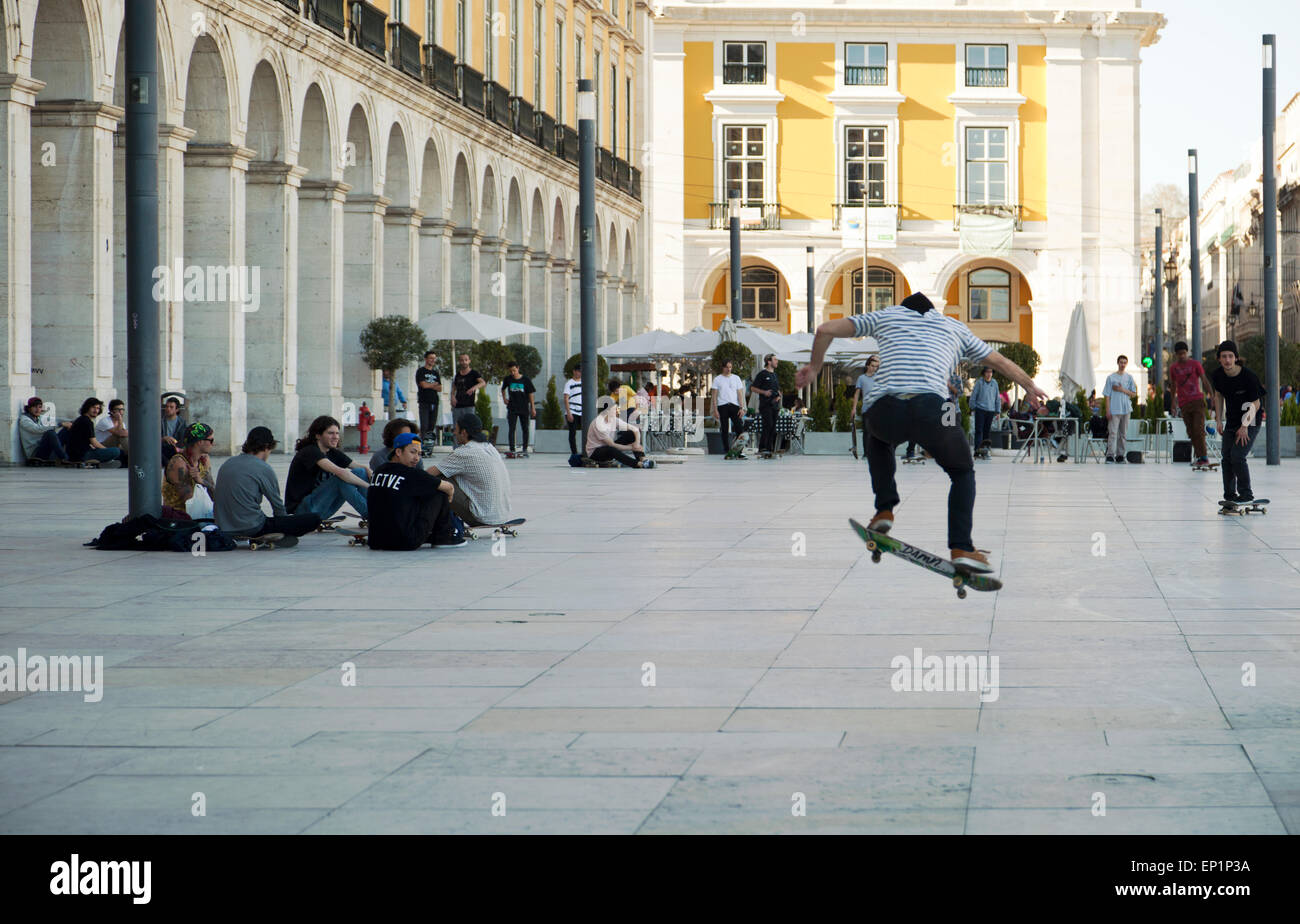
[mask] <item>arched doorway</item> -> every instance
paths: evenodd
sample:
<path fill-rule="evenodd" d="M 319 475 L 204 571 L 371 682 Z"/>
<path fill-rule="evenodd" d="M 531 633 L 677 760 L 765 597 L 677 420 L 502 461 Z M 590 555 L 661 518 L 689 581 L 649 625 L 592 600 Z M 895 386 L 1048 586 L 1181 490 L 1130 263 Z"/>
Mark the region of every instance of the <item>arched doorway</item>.
<path fill-rule="evenodd" d="M 1023 274 L 1014 266 L 1002 260 L 986 258 L 973 260 L 965 264 L 952 276 L 945 293 L 946 306 L 943 313 L 967 324 L 977 336 L 987 341 L 1006 343 L 1018 341 L 1032 346 L 1032 291 Z"/>
<path fill-rule="evenodd" d="M 872 258 L 868 268 L 866 289 L 864 294 L 862 261 L 860 257 L 855 260 L 850 260 L 833 271 L 826 299 L 825 318 L 831 320 L 877 310 L 901 303 L 912 291 L 909 282 L 899 268 L 889 263 Z"/>

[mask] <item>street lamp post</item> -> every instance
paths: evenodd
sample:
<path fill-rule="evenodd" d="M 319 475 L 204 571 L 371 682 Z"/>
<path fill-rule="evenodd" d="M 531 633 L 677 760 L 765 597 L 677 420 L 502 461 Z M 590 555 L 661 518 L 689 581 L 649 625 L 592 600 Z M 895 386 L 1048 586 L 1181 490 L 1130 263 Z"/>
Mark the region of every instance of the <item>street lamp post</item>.
<path fill-rule="evenodd" d="M 1263 300 L 1265 343 L 1265 367 L 1266 377 L 1263 407 L 1266 413 L 1266 465 L 1280 465 L 1280 393 L 1278 293 L 1276 268 L 1277 246 L 1276 161 L 1274 155 L 1275 116 L 1276 106 L 1275 36 L 1267 33 L 1263 38 L 1263 126 L 1262 149 L 1263 177 Z"/>
<path fill-rule="evenodd" d="M 1176 251 L 1171 251 L 1169 256 L 1164 265 L 1165 284 L 1167 291 L 1166 303 L 1168 307 L 1170 321 L 1169 325 L 1171 337 L 1175 339 L 1181 339 L 1183 335 L 1181 316 L 1181 312 L 1176 312 L 1177 299 L 1176 295 L 1179 283 L 1178 276 L 1178 265 Z"/>
<path fill-rule="evenodd" d="M 596 414 L 597 382 L 596 330 L 595 153 L 595 129 L 596 107 L 593 79 L 578 80 L 577 107 L 580 156 L 579 163 L 580 233 L 580 342 L 582 378 L 583 439 Z"/>
<path fill-rule="evenodd" d="M 1202 358 L 1202 325 L 1200 300 L 1201 294 L 1199 236 L 1198 224 L 1199 220 L 1198 162 L 1196 149 L 1188 149 L 1189 212 L 1189 255 L 1191 311 L 1191 354 L 1193 359 L 1199 362 Z"/>
<path fill-rule="evenodd" d="M 730 244 L 730 314 L 733 321 L 738 323 L 742 320 L 741 297 L 741 262 L 740 217 L 741 201 L 739 189 L 728 189 L 728 200 Z"/>
<path fill-rule="evenodd" d="M 809 333 L 815 332 L 814 271 L 814 246 L 806 246 L 806 293 L 807 329 Z"/>
<path fill-rule="evenodd" d="M 1155 230 L 1154 280 L 1153 297 L 1155 342 L 1154 340 L 1152 375 L 1149 381 L 1160 388 L 1163 380 L 1163 348 L 1164 342 L 1163 281 L 1162 277 L 1163 265 L 1163 220 L 1162 209 L 1158 208 L 1154 210 L 1157 216 L 1157 224 Z"/>

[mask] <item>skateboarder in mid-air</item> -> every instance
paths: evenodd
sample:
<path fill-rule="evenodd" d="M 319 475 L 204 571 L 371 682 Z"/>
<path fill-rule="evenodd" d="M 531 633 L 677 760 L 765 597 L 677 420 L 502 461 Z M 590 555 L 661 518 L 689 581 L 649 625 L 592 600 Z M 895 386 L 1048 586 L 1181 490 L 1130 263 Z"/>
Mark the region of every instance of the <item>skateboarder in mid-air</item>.
<path fill-rule="evenodd" d="M 952 480 L 948 501 L 948 543 L 953 563 L 975 572 L 991 572 L 987 557 L 974 549 L 971 534 L 975 487 L 974 463 L 958 409 L 949 397 L 948 376 L 961 358 L 992 367 L 1022 386 L 1036 409 L 1047 397 L 1024 371 L 979 339 L 962 322 L 943 316 L 922 293 L 913 293 L 898 306 L 824 323 L 817 329 L 810 363 L 799 370 L 795 384 L 802 389 L 820 373 L 825 353 L 833 338 L 874 336 L 880 348 L 881 370 L 874 379 L 865 416 L 870 435 L 867 450 L 876 510 L 868 529 L 889 532 L 899 496 L 895 482 L 895 448 L 901 441 L 914 440 L 930 453 Z"/>

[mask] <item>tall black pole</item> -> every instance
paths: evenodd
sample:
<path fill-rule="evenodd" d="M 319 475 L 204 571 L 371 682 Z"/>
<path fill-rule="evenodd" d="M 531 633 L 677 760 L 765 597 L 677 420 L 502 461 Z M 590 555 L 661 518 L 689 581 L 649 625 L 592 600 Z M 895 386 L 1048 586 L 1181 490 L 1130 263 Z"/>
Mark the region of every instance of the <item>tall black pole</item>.
<path fill-rule="evenodd" d="M 735 322 L 740 322 L 742 318 L 741 285 L 741 253 L 739 207 L 740 190 L 731 188 L 728 192 L 728 202 L 730 241 L 730 305 L 731 319 Z"/>
<path fill-rule="evenodd" d="M 1203 345 L 1202 340 L 1201 292 L 1199 234 L 1198 224 L 1199 220 L 1198 160 L 1196 149 L 1188 149 L 1189 217 L 1189 256 L 1192 316 L 1191 347 L 1191 358 L 1201 362 Z"/>
<path fill-rule="evenodd" d="M 579 163 L 580 231 L 580 341 L 582 377 L 583 440 L 590 424 L 597 414 L 596 400 L 599 393 L 597 379 L 598 370 L 596 350 L 596 229 L 595 207 L 596 141 L 594 80 L 585 78 L 578 81 L 578 124 L 580 155 Z"/>
<path fill-rule="evenodd" d="M 807 320 L 807 330 L 811 333 L 815 332 L 814 270 L 814 246 L 806 246 L 806 276 Z"/>
<path fill-rule="evenodd" d="M 1262 149 L 1263 171 L 1263 279 L 1265 326 L 1265 353 L 1266 393 L 1263 405 L 1266 415 L 1266 465 L 1280 465 L 1279 331 L 1277 277 L 1276 271 L 1277 243 L 1276 163 L 1274 153 L 1275 118 L 1276 104 L 1275 35 L 1266 33 L 1263 37 L 1263 128 Z"/>
<path fill-rule="evenodd" d="M 128 499 L 130 516 L 161 513 L 161 434 L 159 328 L 159 304 L 153 297 L 154 271 L 158 264 L 158 120 L 157 29 L 155 0 L 126 0 L 124 20 L 127 81 L 125 116 L 126 120 L 125 182 L 126 210 L 127 409 L 130 422 L 128 449 L 130 465 Z"/>
<path fill-rule="evenodd" d="M 1162 394 L 1163 384 L 1164 316 L 1163 293 L 1163 246 L 1162 209 L 1155 209 L 1158 220 L 1155 231 L 1154 280 L 1153 303 L 1154 313 L 1155 343 L 1153 351 L 1153 363 L 1150 381 L 1155 385 L 1156 394 Z"/>

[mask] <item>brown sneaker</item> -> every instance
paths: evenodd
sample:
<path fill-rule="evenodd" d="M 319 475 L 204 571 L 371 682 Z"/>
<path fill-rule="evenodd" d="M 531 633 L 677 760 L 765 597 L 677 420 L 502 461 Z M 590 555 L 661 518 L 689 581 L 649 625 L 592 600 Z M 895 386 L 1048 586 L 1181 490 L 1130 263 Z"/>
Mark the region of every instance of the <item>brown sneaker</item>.
<path fill-rule="evenodd" d="M 868 526 L 869 530 L 882 533 L 888 533 L 892 527 L 894 521 L 894 517 L 891 511 L 877 511 Z"/>
<path fill-rule="evenodd" d="M 957 549 L 950 549 L 951 559 L 953 563 L 973 572 L 982 573 L 990 573 L 994 570 L 985 554 L 979 551 Z"/>

